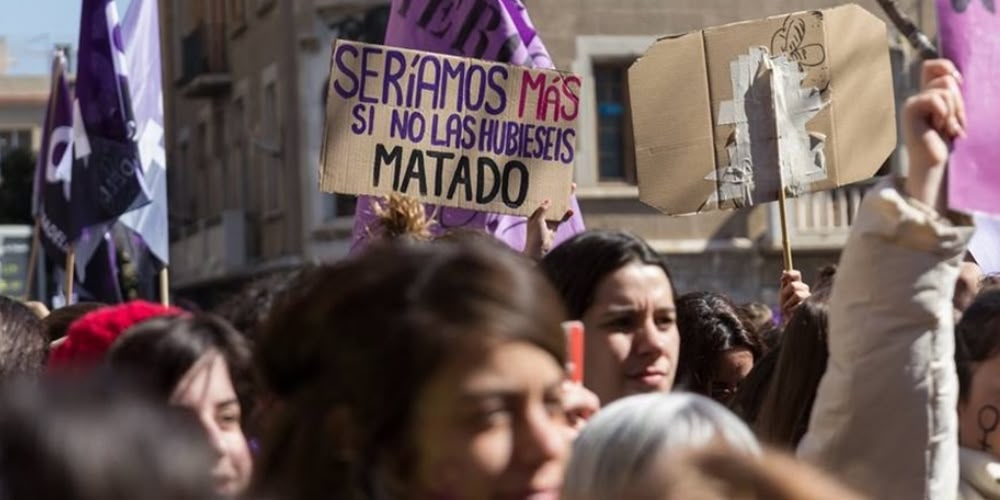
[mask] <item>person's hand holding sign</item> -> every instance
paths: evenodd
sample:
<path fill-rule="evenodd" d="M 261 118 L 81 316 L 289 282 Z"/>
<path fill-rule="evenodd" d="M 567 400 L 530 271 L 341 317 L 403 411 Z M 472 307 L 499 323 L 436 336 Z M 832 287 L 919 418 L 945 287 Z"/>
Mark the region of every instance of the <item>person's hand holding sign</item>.
<path fill-rule="evenodd" d="M 571 209 L 566 211 L 558 221 L 549 221 L 546 216 L 551 205 L 551 200 L 545 200 L 532 214 L 528 219 L 524 254 L 536 260 L 540 260 L 552 248 L 554 235 L 560 225 L 573 217 L 574 213 Z M 576 184 L 572 183 L 570 197 L 575 194 Z"/>
<path fill-rule="evenodd" d="M 924 61 L 922 73 L 922 91 L 906 101 L 904 108 L 904 136 L 910 163 L 910 171 L 905 183 L 905 190 L 908 195 L 934 208 L 941 214 L 947 213 L 945 170 L 951 141 L 965 135 L 966 117 L 964 102 L 959 87 L 962 77 L 953 64 L 945 59 Z"/>
<path fill-rule="evenodd" d="M 801 272 L 797 270 L 791 270 L 782 272 L 781 281 L 781 287 L 779 297 L 780 306 L 783 320 L 787 322 L 795 309 L 811 295 L 810 288 L 807 284 L 803 282 Z"/>

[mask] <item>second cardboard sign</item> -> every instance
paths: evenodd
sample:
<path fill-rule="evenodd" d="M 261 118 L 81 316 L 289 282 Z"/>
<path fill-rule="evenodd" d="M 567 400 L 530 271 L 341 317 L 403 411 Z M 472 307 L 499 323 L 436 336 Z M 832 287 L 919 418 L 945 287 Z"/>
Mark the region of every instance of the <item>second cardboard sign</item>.
<path fill-rule="evenodd" d="M 826 10 L 805 12 L 718 27 L 659 40 L 628 70 L 640 197 L 646 203 L 666 213 L 678 215 L 753 205 L 776 200 L 782 186 L 790 197 L 835 187 L 872 177 L 896 145 L 895 108 L 887 35 L 884 23 L 855 4 Z"/>

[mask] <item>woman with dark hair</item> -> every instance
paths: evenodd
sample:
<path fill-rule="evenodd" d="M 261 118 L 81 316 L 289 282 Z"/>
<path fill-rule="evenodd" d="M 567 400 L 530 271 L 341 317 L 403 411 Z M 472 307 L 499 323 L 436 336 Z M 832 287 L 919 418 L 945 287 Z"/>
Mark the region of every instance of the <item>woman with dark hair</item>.
<path fill-rule="evenodd" d="M 113 345 L 107 356 L 110 367 L 115 371 L 131 378 L 154 395 L 171 404 L 191 409 L 199 419 L 219 457 L 212 471 L 219 493 L 231 498 L 242 493 L 250 482 L 252 463 L 246 439 L 242 429 L 242 416 L 249 411 L 251 373 L 249 348 L 242 336 L 221 319 L 210 315 L 197 315 L 188 317 L 162 317 L 146 321 L 126 331 Z"/>
<path fill-rule="evenodd" d="M 751 371 L 756 360 L 760 358 L 763 348 L 761 341 L 744 327 L 733 303 L 724 296 L 709 292 L 695 292 L 680 297 L 677 302 L 677 322 L 681 340 L 681 345 L 678 369 L 678 382 L 690 391 L 710 397 L 724 404 L 728 403 L 736 393 L 742 381 Z"/>
<path fill-rule="evenodd" d="M 955 355 L 959 385 L 959 401 L 958 405 L 959 427 L 961 491 L 960 498 L 964 500 L 983 499 L 1000 499 L 1000 420 L 1000 291 L 990 291 L 980 295 L 965 311 L 955 330 Z"/>
<path fill-rule="evenodd" d="M 754 423 L 754 428 L 759 438 L 769 445 L 793 452 L 808 428 L 809 419 L 819 383 L 825 371 L 828 357 L 827 341 L 828 335 L 827 306 L 827 292 L 821 291 L 813 295 L 799 306 L 793 313 L 785 328 L 780 354 L 763 403 Z"/>
<path fill-rule="evenodd" d="M 256 352 L 265 386 L 284 400 L 265 441 L 257 470 L 258 489 L 268 495 L 293 500 L 328 498 L 393 499 L 410 498 L 556 498 L 561 486 L 570 432 L 563 404 L 562 385 L 565 379 L 565 340 L 560 321 L 564 314 L 556 293 L 525 257 L 474 240 L 470 241 L 373 245 L 356 258 L 316 270 L 306 284 L 277 305 L 263 331 Z"/>
<path fill-rule="evenodd" d="M 585 358 L 584 385 L 598 396 L 604 404 L 632 394 L 670 390 L 674 384 L 680 339 L 677 329 L 674 299 L 676 294 L 666 261 L 640 238 L 624 232 L 590 231 L 574 236 L 555 248 L 542 259 L 542 267 L 568 307 L 568 318 L 583 321 L 585 328 Z"/>
<path fill-rule="evenodd" d="M 107 378 L 68 379 L 64 377 L 4 386 L 0 393 L 0 498 L 7 500 L 59 499 L 64 500 L 208 500 L 216 498 L 210 473 L 214 457 L 196 420 L 188 411 L 171 411 L 164 405 L 147 400 L 123 386 L 119 380 Z"/>

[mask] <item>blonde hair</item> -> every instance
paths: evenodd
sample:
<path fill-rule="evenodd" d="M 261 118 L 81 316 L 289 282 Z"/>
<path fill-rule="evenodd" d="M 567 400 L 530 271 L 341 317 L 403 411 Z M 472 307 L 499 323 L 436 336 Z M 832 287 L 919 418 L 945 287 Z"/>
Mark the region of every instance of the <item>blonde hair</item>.
<path fill-rule="evenodd" d="M 388 240 L 407 238 L 418 241 L 430 241 L 433 235 L 432 230 L 435 222 L 427 216 L 424 205 L 416 199 L 403 195 L 394 193 L 375 202 L 374 211 L 377 220 L 375 236 Z"/>

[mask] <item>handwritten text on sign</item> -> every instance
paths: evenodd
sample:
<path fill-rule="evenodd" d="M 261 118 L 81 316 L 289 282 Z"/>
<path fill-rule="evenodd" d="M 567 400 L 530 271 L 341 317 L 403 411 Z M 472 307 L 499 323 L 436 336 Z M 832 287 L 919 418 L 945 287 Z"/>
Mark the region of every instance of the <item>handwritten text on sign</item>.
<path fill-rule="evenodd" d="M 554 204 L 551 213 L 562 214 L 568 202 L 577 137 L 576 122 L 579 110 L 580 78 L 574 75 L 550 70 L 534 70 L 492 62 L 338 40 L 334 47 L 327 110 L 326 139 L 322 158 L 321 189 L 340 193 L 377 195 L 398 192 L 441 205 L 504 213 L 528 215 L 547 198 Z"/>

